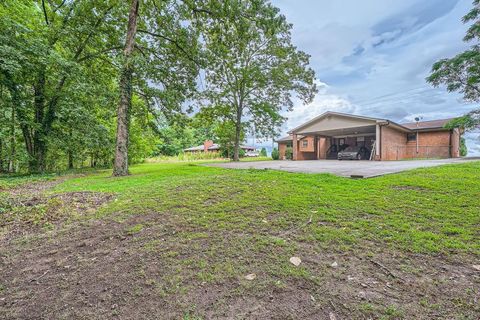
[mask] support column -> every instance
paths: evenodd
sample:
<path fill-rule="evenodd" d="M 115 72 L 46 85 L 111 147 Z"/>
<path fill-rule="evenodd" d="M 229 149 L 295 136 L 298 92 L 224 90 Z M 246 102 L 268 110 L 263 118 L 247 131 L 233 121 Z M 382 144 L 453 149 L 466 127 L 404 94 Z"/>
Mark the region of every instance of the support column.
<path fill-rule="evenodd" d="M 380 151 L 381 145 L 381 129 L 380 124 L 377 123 L 376 126 L 376 130 L 375 149 L 375 160 L 381 160 L 381 155 Z"/>
<path fill-rule="evenodd" d="M 293 160 L 297 160 L 298 158 L 298 143 L 297 134 L 293 134 L 292 148 L 293 150 Z"/>

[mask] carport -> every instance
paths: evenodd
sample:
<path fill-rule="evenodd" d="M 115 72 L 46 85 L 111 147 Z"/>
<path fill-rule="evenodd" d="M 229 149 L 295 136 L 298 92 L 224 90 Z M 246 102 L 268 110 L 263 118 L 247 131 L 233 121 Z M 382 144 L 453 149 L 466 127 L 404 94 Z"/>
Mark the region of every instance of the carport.
<path fill-rule="evenodd" d="M 349 115 L 338 113 L 328 112 L 291 130 L 293 153 L 293 160 L 337 159 L 337 153 L 347 146 L 353 146 L 366 147 L 369 151 L 374 153 L 372 157 L 379 156 L 380 142 L 376 135 L 380 131 L 379 126 L 385 123 L 380 119 Z M 371 157 L 367 156 L 368 160 Z"/>
<path fill-rule="evenodd" d="M 288 137 L 277 140 L 279 144 L 280 154 L 285 154 L 286 147 L 291 145 L 293 152 L 293 160 L 306 160 L 337 159 L 338 152 L 348 146 L 365 147 L 368 151 L 363 158 L 366 160 L 380 160 L 382 157 L 382 136 L 385 132 L 388 136 L 390 144 L 397 144 L 406 143 L 406 134 L 413 131 L 407 128 L 388 120 L 333 112 L 327 112 L 291 130 Z"/>

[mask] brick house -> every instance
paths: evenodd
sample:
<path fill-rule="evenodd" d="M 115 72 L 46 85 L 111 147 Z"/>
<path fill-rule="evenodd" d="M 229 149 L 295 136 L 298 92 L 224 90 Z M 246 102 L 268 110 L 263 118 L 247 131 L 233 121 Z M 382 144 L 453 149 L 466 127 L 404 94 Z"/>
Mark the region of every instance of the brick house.
<path fill-rule="evenodd" d="M 447 158 L 460 156 L 460 140 L 463 132 L 460 128 L 448 129 L 444 127 L 451 119 L 416 122 L 399 124 L 387 119 L 374 118 L 334 112 L 327 112 L 291 130 L 287 136 L 277 140 L 281 160 L 285 158 L 286 149 L 291 146 L 293 150 L 293 160 L 336 159 L 339 150 L 346 146 L 363 146 L 371 151 L 371 158 L 377 160 L 396 160 L 416 158 Z"/>

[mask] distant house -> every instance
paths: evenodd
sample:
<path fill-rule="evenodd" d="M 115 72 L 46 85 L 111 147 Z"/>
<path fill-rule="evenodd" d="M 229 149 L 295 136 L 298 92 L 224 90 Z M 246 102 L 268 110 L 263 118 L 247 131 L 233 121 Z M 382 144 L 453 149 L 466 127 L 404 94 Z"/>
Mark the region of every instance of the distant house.
<path fill-rule="evenodd" d="M 327 112 L 291 130 L 287 136 L 277 140 L 281 160 L 285 158 L 286 148 L 291 147 L 293 151 L 293 160 L 306 160 L 337 159 L 337 153 L 347 146 L 363 147 L 368 149 L 372 160 L 398 160 L 416 158 L 439 158 L 460 157 L 460 143 L 463 130 L 459 128 L 449 129 L 444 126 L 453 119 L 447 119 L 406 123 L 396 123 L 390 120 L 335 112 Z"/>
<path fill-rule="evenodd" d="M 206 140 L 203 145 L 192 147 L 185 149 L 184 148 L 184 152 L 219 152 L 220 148 L 220 145 L 215 143 L 214 142 L 210 140 Z M 256 148 L 254 147 L 242 145 L 239 147 L 244 150 L 246 152 L 251 151 L 255 151 Z"/>

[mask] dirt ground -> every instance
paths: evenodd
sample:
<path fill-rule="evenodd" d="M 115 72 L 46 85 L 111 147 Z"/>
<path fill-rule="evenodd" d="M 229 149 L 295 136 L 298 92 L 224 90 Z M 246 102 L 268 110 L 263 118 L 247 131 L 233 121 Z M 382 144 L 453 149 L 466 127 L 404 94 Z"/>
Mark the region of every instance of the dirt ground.
<path fill-rule="evenodd" d="M 53 228 L 46 231 L 33 225 L 12 221 L 0 240 L 0 318 L 5 319 L 330 319 L 480 319 L 480 271 L 473 266 L 480 264 L 473 256 L 437 256 L 408 253 L 382 248 L 373 243 L 365 243 L 363 247 L 345 251 L 334 248 L 318 248 L 307 242 L 303 242 L 293 234 L 286 236 L 286 241 L 297 241 L 302 260 L 301 267 L 316 277 L 295 276 L 273 277 L 269 271 L 270 264 L 263 265 L 273 254 L 269 248 L 245 255 L 241 250 L 229 250 L 238 247 L 249 234 L 212 233 L 207 229 L 191 226 L 183 217 L 157 212 L 147 214 L 67 221 L 64 213 L 51 213 L 56 219 Z M 14 189 L 11 194 L 17 205 L 32 206 L 47 203 L 51 198 L 61 199 L 59 206 L 80 215 L 94 211 L 105 202 L 112 201 L 115 196 L 95 193 L 72 193 L 60 195 L 44 195 L 57 182 L 37 183 L 29 189 Z M 218 279 L 198 276 L 206 270 L 213 269 L 220 264 L 230 265 L 233 270 L 225 276 Z M 205 236 L 185 240 L 181 235 L 184 230 L 194 231 Z M 253 270 L 256 276 L 254 280 L 245 280 L 246 270 Z M 212 248 L 218 248 L 212 256 Z"/>

